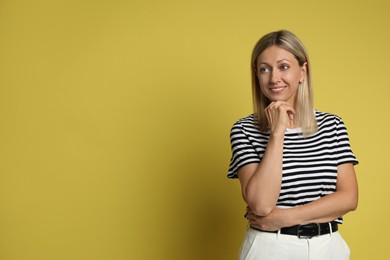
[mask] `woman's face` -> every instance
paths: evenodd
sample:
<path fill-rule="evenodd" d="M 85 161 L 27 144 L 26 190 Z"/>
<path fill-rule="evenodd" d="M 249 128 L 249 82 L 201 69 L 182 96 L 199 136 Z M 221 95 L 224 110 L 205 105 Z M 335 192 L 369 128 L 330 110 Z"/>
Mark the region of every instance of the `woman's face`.
<path fill-rule="evenodd" d="M 259 56 L 257 60 L 257 75 L 262 93 L 271 101 L 287 101 L 291 106 L 295 107 L 296 96 L 299 83 L 305 79 L 306 73 L 306 63 L 301 67 L 293 54 L 275 45 L 274 45 L 264 50 Z"/>

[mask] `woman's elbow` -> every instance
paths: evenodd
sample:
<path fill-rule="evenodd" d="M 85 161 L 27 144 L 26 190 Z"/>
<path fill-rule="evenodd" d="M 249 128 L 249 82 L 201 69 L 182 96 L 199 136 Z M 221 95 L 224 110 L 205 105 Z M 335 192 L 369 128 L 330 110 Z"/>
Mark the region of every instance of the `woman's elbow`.
<path fill-rule="evenodd" d="M 255 215 L 263 217 L 269 215 L 272 211 L 275 208 L 273 207 L 266 207 L 262 206 L 264 207 L 250 207 L 252 211 Z"/>
<path fill-rule="evenodd" d="M 253 213 L 258 216 L 266 216 L 270 214 L 276 206 L 276 201 L 269 200 L 269 201 L 266 200 L 257 196 L 249 196 L 249 194 L 243 194 L 243 196 L 244 200 L 250 209 L 252 213 Z"/>
<path fill-rule="evenodd" d="M 347 210 L 350 211 L 355 211 L 357 209 L 358 205 L 358 195 L 356 194 L 352 194 L 354 195 L 350 195 L 349 200 L 346 201 Z"/>
<path fill-rule="evenodd" d="M 249 206 L 251 212 L 256 215 L 259 216 L 266 216 L 270 214 L 273 210 L 275 207 L 275 205 L 268 204 L 264 204 L 257 202 L 246 201 L 248 206 Z"/>
<path fill-rule="evenodd" d="M 358 205 L 358 198 L 356 197 L 357 198 L 353 198 L 350 205 L 350 211 L 355 211 L 357 209 Z"/>

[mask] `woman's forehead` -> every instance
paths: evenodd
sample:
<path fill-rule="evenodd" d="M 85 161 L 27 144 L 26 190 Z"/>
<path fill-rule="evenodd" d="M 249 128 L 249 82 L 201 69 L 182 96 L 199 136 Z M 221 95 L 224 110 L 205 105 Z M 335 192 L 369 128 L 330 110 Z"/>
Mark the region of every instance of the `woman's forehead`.
<path fill-rule="evenodd" d="M 257 60 L 257 64 L 265 63 L 268 64 L 279 63 L 285 61 L 291 62 L 296 61 L 297 61 L 296 57 L 290 52 L 278 46 L 274 45 L 267 48 L 259 55 Z"/>

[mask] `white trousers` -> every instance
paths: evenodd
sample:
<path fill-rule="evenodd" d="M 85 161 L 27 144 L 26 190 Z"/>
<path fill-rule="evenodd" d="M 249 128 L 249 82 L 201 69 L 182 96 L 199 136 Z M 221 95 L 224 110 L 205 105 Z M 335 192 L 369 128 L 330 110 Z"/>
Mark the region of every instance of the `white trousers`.
<path fill-rule="evenodd" d="M 272 233 L 259 231 L 248 227 L 241 249 L 239 259 L 242 260 L 349 260 L 350 256 L 350 249 L 338 231 L 336 232 L 311 238 L 312 239 L 300 239 L 296 236 L 290 235 L 285 235 L 278 233 Z"/>

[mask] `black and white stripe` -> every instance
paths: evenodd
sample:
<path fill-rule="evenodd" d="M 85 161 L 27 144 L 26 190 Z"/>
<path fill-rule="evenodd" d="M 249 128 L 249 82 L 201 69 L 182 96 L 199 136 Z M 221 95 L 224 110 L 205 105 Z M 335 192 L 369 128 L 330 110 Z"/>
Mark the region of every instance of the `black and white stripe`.
<path fill-rule="evenodd" d="M 278 207 L 287 208 L 309 203 L 334 192 L 336 188 L 337 174 L 337 166 L 344 163 L 350 163 L 357 164 L 358 162 L 351 149 L 346 128 L 341 118 L 332 114 L 315 111 L 315 114 L 318 126 L 318 132 L 308 137 L 303 137 L 300 133 L 298 129 L 288 129 L 285 134 L 283 153 L 283 170 L 281 191 L 277 205 Z M 255 127 L 253 114 L 237 121 L 233 126 L 231 130 L 231 136 L 232 156 L 228 172 L 228 178 L 237 178 L 237 172 L 240 167 L 250 163 L 259 163 L 263 157 L 269 138 L 269 133 L 262 133 Z M 340 217 L 339 222 L 343 221 Z"/>

